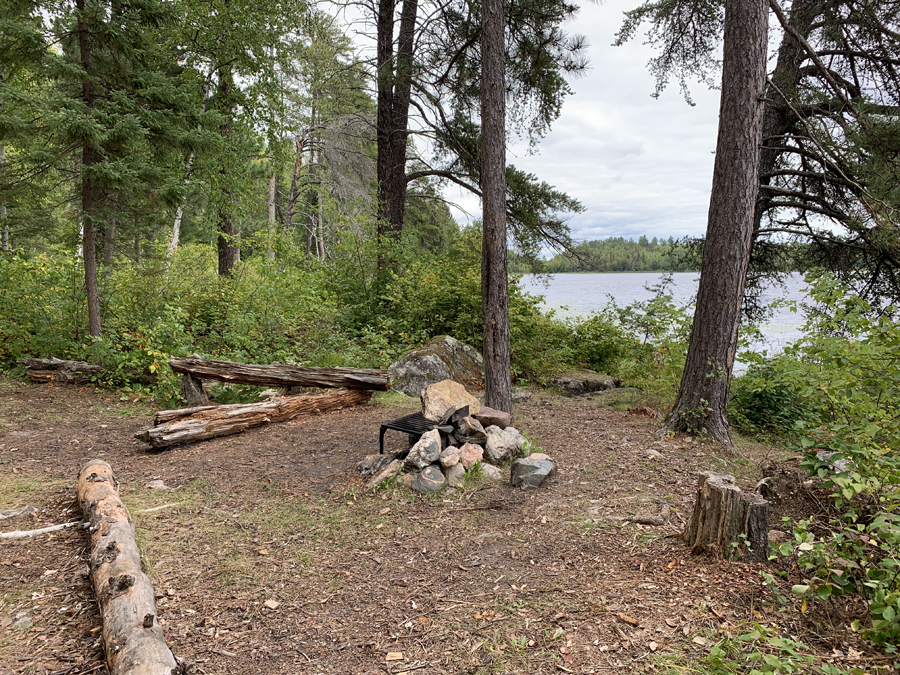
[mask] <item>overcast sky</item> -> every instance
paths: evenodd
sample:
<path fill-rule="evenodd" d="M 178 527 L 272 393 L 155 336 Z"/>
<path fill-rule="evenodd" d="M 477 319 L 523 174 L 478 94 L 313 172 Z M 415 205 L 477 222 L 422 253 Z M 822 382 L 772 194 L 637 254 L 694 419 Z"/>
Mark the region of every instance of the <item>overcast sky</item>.
<path fill-rule="evenodd" d="M 643 44 L 642 35 L 623 47 L 611 47 L 624 11 L 640 4 L 639 0 L 608 0 L 601 6 L 583 2 L 577 19 L 566 27 L 571 32 L 584 34 L 588 39 L 591 68 L 587 75 L 570 82 L 575 93 L 565 101 L 561 117 L 554 122 L 551 132 L 540 142 L 537 154 L 528 156 L 526 146 L 514 145 L 508 148 L 507 162 L 530 172 L 581 201 L 587 210 L 569 220 L 576 241 L 619 236 L 638 238 L 642 234 L 664 238 L 703 234 L 705 230 L 717 129 L 718 93 L 698 84 L 691 89 L 695 107 L 686 104 L 676 84 L 665 91 L 658 100 L 651 97 L 655 83 L 645 67 L 653 52 Z M 461 223 L 481 216 L 478 199 L 449 188 L 446 196 L 466 209 L 454 214 Z"/>

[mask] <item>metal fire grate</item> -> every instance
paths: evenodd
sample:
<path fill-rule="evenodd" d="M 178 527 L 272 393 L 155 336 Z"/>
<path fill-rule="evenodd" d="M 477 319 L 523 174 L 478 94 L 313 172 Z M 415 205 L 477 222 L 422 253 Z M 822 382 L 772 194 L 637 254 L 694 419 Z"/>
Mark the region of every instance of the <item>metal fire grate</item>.
<path fill-rule="evenodd" d="M 420 411 L 382 424 L 380 430 L 380 454 L 383 454 L 385 432 L 389 429 L 421 437 L 425 433 L 439 427 L 439 423 L 427 419 Z"/>

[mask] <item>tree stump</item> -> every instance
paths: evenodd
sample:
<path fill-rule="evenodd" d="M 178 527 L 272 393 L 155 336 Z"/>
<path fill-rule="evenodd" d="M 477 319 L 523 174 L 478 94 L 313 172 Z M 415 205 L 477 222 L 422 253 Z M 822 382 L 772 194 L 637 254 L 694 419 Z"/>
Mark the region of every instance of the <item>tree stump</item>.
<path fill-rule="evenodd" d="M 203 386 L 203 382 L 189 373 L 183 373 L 182 394 L 189 406 L 201 406 L 209 404 L 209 400 Z"/>
<path fill-rule="evenodd" d="M 735 485 L 733 476 L 709 472 L 701 472 L 699 479 L 697 496 L 692 513 L 682 537 L 691 549 L 692 554 L 704 553 L 730 560 L 739 559 L 749 562 L 765 561 L 768 556 L 768 501 L 756 494 L 745 494 Z"/>
<path fill-rule="evenodd" d="M 107 663 L 111 675 L 172 675 L 182 670 L 166 644 L 162 629 L 157 620 L 154 591 L 149 579 L 142 571 L 140 557 L 134 534 L 134 527 L 127 509 L 121 501 L 111 467 L 103 460 L 91 460 L 82 469 L 79 475 L 77 491 L 78 501 L 88 522 L 91 540 L 90 569 L 93 585 L 103 620 L 102 633 Z"/>

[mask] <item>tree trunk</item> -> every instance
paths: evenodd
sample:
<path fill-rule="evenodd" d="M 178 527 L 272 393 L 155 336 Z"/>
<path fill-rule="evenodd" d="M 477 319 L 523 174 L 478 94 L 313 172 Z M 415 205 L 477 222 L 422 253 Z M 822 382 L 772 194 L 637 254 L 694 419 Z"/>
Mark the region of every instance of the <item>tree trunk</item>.
<path fill-rule="evenodd" d="M 177 207 L 172 232 L 171 238 L 168 245 L 166 254 L 168 258 L 172 257 L 179 246 L 180 236 L 180 231 L 184 213 L 185 205 L 185 199 L 181 198 Z M 184 178 L 182 180 L 182 187 L 186 189 L 189 182 L 195 157 L 193 150 L 190 154 L 186 165 Z"/>
<path fill-rule="evenodd" d="M 210 379 L 232 383 L 260 386 L 291 387 L 299 386 L 344 388 L 385 391 L 390 388 L 388 371 L 382 370 L 343 368 L 323 368 L 292 366 L 279 364 L 263 365 L 211 360 L 194 357 L 172 357 L 168 363 L 174 372 L 186 374 L 201 380 Z"/>
<path fill-rule="evenodd" d="M 377 173 L 379 217 L 377 231 L 379 242 L 383 244 L 398 240 L 402 232 L 407 188 L 406 161 L 409 110 L 414 66 L 413 60 L 415 29 L 419 0 L 403 0 L 401 11 L 396 57 L 393 46 L 395 0 L 379 0 L 377 20 L 377 143 Z M 389 261 L 380 253 L 379 260 L 380 266 Z"/>
<path fill-rule="evenodd" d="M 155 420 L 157 425 L 143 430 L 134 437 L 160 449 L 179 444 L 239 433 L 245 430 L 275 422 L 287 421 L 305 414 L 318 414 L 364 403 L 371 398 L 371 391 L 338 389 L 321 394 L 286 397 L 258 403 L 197 407 L 173 411 L 160 411 Z"/>
<path fill-rule="evenodd" d="M 485 0 L 482 6 L 482 34 L 481 38 L 482 70 L 481 86 L 482 160 L 481 180 L 483 211 L 482 302 L 484 328 L 485 405 L 512 414 L 508 297 L 505 148 L 505 17 L 503 0 Z"/>
<path fill-rule="evenodd" d="M 217 251 L 218 257 L 218 274 L 222 276 L 231 275 L 235 266 L 239 260 L 239 250 L 237 242 L 237 234 L 231 217 L 231 190 L 226 187 L 230 179 L 227 165 L 223 164 L 220 170 L 223 186 L 218 215 Z M 223 116 L 223 121 L 220 127 L 220 134 L 227 146 L 231 139 L 234 105 L 232 98 L 234 86 L 231 67 L 227 65 L 221 67 L 219 75 L 218 90 Z"/>
<path fill-rule="evenodd" d="M 135 539 L 134 527 L 128 511 L 119 497 L 116 480 L 109 464 L 101 460 L 91 460 L 82 469 L 78 477 L 77 497 L 91 534 L 90 569 L 93 585 L 103 620 L 102 634 L 108 668 L 111 675 L 169 675 L 183 671 L 166 644 L 162 629 L 158 623 L 152 583 L 142 571 L 139 551 Z"/>
<path fill-rule="evenodd" d="M 767 38 L 768 6 L 766 0 L 725 0 L 725 15 L 723 76 L 718 137 L 709 214 L 698 293 L 686 363 L 677 398 L 668 420 L 668 428 L 699 433 L 704 430 L 721 443 L 731 444 L 726 411 L 731 375 L 736 351 L 742 299 L 752 242 L 755 203 L 758 187 L 759 146 L 761 138 Z"/>
<path fill-rule="evenodd" d="M 104 267 L 109 268 L 112 266 L 115 252 L 115 233 L 117 225 L 117 219 L 114 215 L 107 218 L 107 225 L 104 232 Z"/>
<path fill-rule="evenodd" d="M 765 108 L 763 120 L 762 147 L 760 154 L 759 175 L 760 189 L 755 209 L 754 232 L 758 231 L 765 212 L 770 208 L 771 197 L 765 188 L 769 186 L 784 142 L 783 136 L 793 131 L 799 121 L 786 98 L 796 101 L 797 89 L 803 78 L 802 66 L 808 57 L 805 50 L 790 34 L 785 33 L 780 44 L 775 68 L 771 77 L 772 86 L 767 87 Z M 810 34 L 812 23 L 822 8 L 821 0 L 794 0 L 791 8 L 790 25 L 806 38 Z"/>
<path fill-rule="evenodd" d="M 274 245 L 275 233 L 276 230 L 275 225 L 275 210 L 276 178 L 274 171 L 269 181 L 268 206 L 268 247 L 267 256 L 270 261 L 275 259 Z"/>
<path fill-rule="evenodd" d="M 92 146 L 90 139 L 84 138 L 81 141 L 82 152 L 81 173 L 81 194 L 82 206 L 81 215 L 83 228 L 82 249 L 88 310 L 89 334 L 95 337 L 102 336 L 97 268 L 95 229 L 101 201 L 98 187 L 93 175 L 94 166 L 100 162 L 102 158 L 98 150 Z M 82 98 L 86 110 L 93 110 L 95 103 L 95 94 L 91 77 L 92 68 L 91 55 L 91 35 L 85 8 L 85 0 L 76 0 L 78 41 L 80 62 L 83 69 Z"/>
<path fill-rule="evenodd" d="M 304 148 L 302 137 L 296 137 L 294 142 L 295 144 L 295 161 L 292 176 L 288 199 L 288 207 L 285 225 L 286 230 L 292 234 L 293 232 L 293 220 L 299 193 L 298 187 L 300 174 L 302 169 L 302 155 Z"/>
<path fill-rule="evenodd" d="M 0 198 L 0 251 L 6 252 L 10 251 L 8 222 L 7 203 L 5 198 Z M 0 141 L 0 182 L 4 179 L 6 163 L 5 152 L 5 145 Z M 0 96 L 0 115 L 2 115 L 4 108 L 4 101 Z M 0 70 L 0 84 L 2 84 L 4 79 L 2 70 Z"/>
<path fill-rule="evenodd" d="M 734 483 L 734 477 L 712 472 L 701 472 L 696 500 L 683 537 L 693 554 L 706 553 L 718 558 L 734 559 L 739 558 L 747 562 L 766 562 L 768 555 L 768 501 L 756 494 L 744 494 Z"/>

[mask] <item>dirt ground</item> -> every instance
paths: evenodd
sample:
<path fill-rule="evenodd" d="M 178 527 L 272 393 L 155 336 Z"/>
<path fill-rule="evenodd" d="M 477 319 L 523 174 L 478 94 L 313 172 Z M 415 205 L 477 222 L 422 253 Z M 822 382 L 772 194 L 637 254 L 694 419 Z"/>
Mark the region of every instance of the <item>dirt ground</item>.
<path fill-rule="evenodd" d="M 754 487 L 763 463 L 781 477 L 783 497 L 769 520 L 777 528 L 782 516 L 808 517 L 818 508 L 815 496 L 798 481 L 795 459 L 763 446 L 744 444 L 745 459 L 729 460 L 721 448 L 686 437 L 659 438 L 655 419 L 602 407 L 592 398 L 566 399 L 539 392 L 516 408 L 516 425 L 558 462 L 558 474 L 539 489 L 526 492 L 484 479 L 432 497 L 417 496 L 397 485 L 367 493 L 354 465 L 378 448 L 379 424 L 418 408 L 418 401 L 394 394 L 378 395 L 367 405 L 155 453 L 133 438 L 150 420 L 151 409 L 110 391 L 0 379 L 0 510 L 30 504 L 39 510 L 35 517 L 0 523 L 0 530 L 29 529 L 80 519 L 74 496 L 77 472 L 84 461 L 98 456 L 112 465 L 135 523 L 145 567 L 155 586 L 160 621 L 173 652 L 200 673 L 373 674 L 699 672 L 712 644 L 757 622 L 802 640 L 836 664 L 874 669 L 880 661 L 846 627 L 866 609 L 851 602 L 826 608 L 828 617 L 777 602 L 762 573 L 791 572 L 790 559 L 765 567 L 690 557 L 677 536 L 690 512 L 699 471 L 710 469 L 735 474 L 743 487 Z M 75 528 L 33 538 L 0 541 L 0 673 L 106 674 L 100 641 L 100 617 L 86 573 L 87 534 Z M 628 515 L 660 513 L 663 503 L 671 508 L 667 525 L 654 527 L 614 520 Z M 401 450 L 406 436 L 388 431 L 388 450 Z"/>

